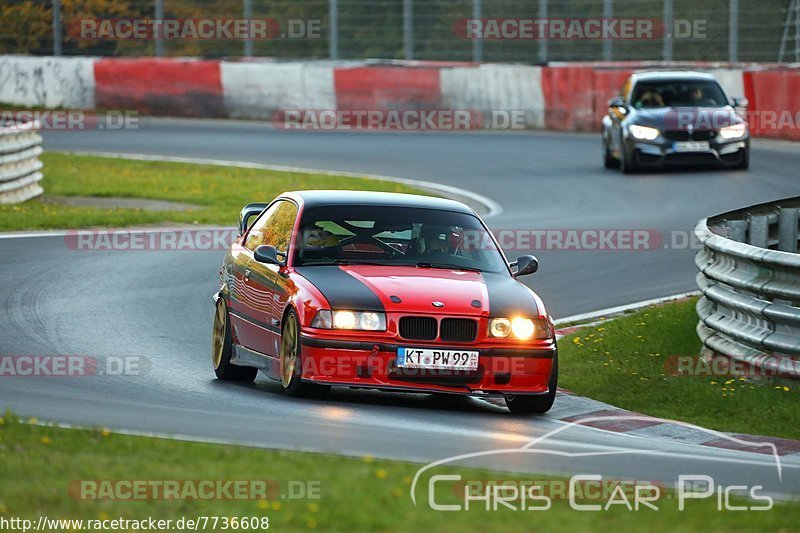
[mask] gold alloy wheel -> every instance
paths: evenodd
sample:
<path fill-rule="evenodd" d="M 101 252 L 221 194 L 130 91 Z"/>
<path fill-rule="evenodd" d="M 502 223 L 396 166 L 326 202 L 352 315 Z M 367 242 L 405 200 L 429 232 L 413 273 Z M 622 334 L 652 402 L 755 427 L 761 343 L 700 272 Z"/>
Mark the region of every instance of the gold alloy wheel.
<path fill-rule="evenodd" d="M 218 369 L 221 363 L 224 349 L 226 330 L 227 313 L 223 302 L 219 302 L 216 307 L 213 330 L 212 347 L 212 363 L 214 369 Z"/>
<path fill-rule="evenodd" d="M 282 385 L 285 388 L 289 386 L 294 376 L 297 357 L 298 338 L 297 337 L 297 321 L 291 313 L 287 318 L 281 340 L 280 360 Z"/>

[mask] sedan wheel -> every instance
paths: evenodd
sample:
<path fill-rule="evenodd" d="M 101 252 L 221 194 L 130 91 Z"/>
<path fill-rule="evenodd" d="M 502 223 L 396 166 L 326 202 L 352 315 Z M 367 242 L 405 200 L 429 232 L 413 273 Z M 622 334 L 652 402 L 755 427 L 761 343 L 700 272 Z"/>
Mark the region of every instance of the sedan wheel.
<path fill-rule="evenodd" d="M 294 377 L 298 350 L 297 323 L 292 314 L 287 319 L 283 332 L 281 342 L 281 351 L 280 360 L 282 385 L 287 389 L 290 385 Z"/>
<path fill-rule="evenodd" d="M 620 147 L 620 161 L 619 161 L 621 170 L 623 173 L 628 174 L 636 172 L 638 168 L 634 161 L 635 154 L 630 152 L 625 148 L 624 142 Z"/>
<path fill-rule="evenodd" d="M 543 414 L 550 410 L 554 402 L 556 396 L 558 384 L 558 360 L 557 355 L 554 359 L 548 386 L 548 393 L 541 395 L 508 395 L 504 398 L 509 411 L 515 414 Z"/>
<path fill-rule="evenodd" d="M 604 147 L 604 167 L 608 169 L 619 168 L 619 161 L 613 157 L 608 147 Z"/>
<path fill-rule="evenodd" d="M 223 298 L 220 298 L 217 303 L 212 333 L 212 365 L 218 379 L 225 380 L 252 382 L 256 378 L 258 370 L 255 368 L 235 365 L 230 362 L 233 352 L 233 345 L 227 307 Z"/>
<path fill-rule="evenodd" d="M 304 382 L 302 380 L 303 367 L 300 350 L 299 335 L 299 323 L 294 311 L 290 311 L 285 318 L 282 330 L 280 349 L 280 370 L 282 386 L 289 396 L 319 396 L 325 394 L 331 388 L 327 386 Z"/>

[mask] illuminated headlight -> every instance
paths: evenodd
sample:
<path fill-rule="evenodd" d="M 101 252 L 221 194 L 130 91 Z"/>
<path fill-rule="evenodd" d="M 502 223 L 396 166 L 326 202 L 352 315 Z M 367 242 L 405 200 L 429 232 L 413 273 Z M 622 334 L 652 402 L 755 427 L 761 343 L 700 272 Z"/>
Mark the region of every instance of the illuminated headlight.
<path fill-rule="evenodd" d="M 379 312 L 361 312 L 345 310 L 332 311 L 328 310 L 319 310 L 313 320 L 310 327 L 322 329 L 338 329 L 353 330 L 376 331 L 386 331 L 386 320 L 385 313 Z"/>
<path fill-rule="evenodd" d="M 739 138 L 745 135 L 747 131 L 746 125 L 743 123 L 739 123 L 741 124 L 736 124 L 721 128 L 719 133 L 722 138 L 727 139 L 732 139 Z"/>
<path fill-rule="evenodd" d="M 653 140 L 657 138 L 660 134 L 659 130 L 655 128 L 637 125 L 632 125 L 628 128 L 631 135 L 635 138 L 641 140 Z"/>
<path fill-rule="evenodd" d="M 527 318 L 515 317 L 511 322 L 511 328 L 513 333 L 516 338 L 524 340 L 532 337 L 534 333 L 534 324 L 532 320 Z"/>
<path fill-rule="evenodd" d="M 546 340 L 552 338 L 549 322 L 545 319 L 538 319 L 534 320 L 521 317 L 515 317 L 510 319 L 506 318 L 495 318 L 490 320 L 489 325 L 489 333 L 491 337 L 504 338 L 511 336 L 517 339 L 524 340 L 535 338 L 539 340 Z"/>

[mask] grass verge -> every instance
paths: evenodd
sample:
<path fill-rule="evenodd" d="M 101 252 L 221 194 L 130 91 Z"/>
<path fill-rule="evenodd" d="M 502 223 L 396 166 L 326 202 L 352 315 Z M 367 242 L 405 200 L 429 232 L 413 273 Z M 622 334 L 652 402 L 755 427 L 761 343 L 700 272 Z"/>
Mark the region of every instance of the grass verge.
<path fill-rule="evenodd" d="M 310 453 L 264 450 L 119 435 L 100 430 L 74 430 L 25 424 L 6 414 L 0 425 L 0 479 L 0 518 L 24 517 L 36 521 L 39 516 L 66 519 L 105 520 L 120 518 L 139 520 L 149 517 L 174 520 L 199 517 L 268 517 L 271 531 L 323 530 L 328 531 L 528 531 L 534 529 L 599 530 L 603 528 L 643 528 L 656 531 L 684 530 L 727 531 L 732 529 L 790 531 L 800 519 L 800 506 L 778 504 L 768 512 L 719 512 L 714 499 L 687 501 L 687 510 L 679 513 L 676 499 L 663 498 L 657 502 L 658 510 L 631 511 L 619 504 L 604 512 L 573 511 L 566 500 L 554 498 L 551 509 L 539 512 L 506 510 L 488 511 L 479 501 L 468 511 L 453 512 L 433 511 L 427 504 L 426 477 L 417 493 L 416 508 L 409 497 L 410 483 L 419 465 L 362 458 L 347 458 Z M 104 500 L 75 498 L 72 490 L 80 480 L 277 480 L 280 491 L 269 493 L 269 499 L 245 500 Z M 318 481 L 319 498 L 285 498 L 289 481 Z M 458 468 L 463 479 L 532 479 Z M 450 484 L 436 492 L 437 503 L 459 503 Z"/>
<path fill-rule="evenodd" d="M 247 202 L 268 201 L 286 190 L 319 189 L 345 189 L 430 194 L 405 185 L 384 181 L 328 175 L 235 168 L 209 165 L 117 159 L 52 152 L 42 154 L 45 178 L 42 182 L 46 195 L 116 197 L 166 200 L 199 205 L 200 209 L 184 211 L 151 211 L 140 209 L 108 209 L 85 206 L 70 206 L 46 204 L 37 199 L 21 204 L 0 206 L 0 231 L 90 227 L 94 226 L 115 227 L 162 223 L 207 224 L 235 226 L 239 211 Z"/>
<path fill-rule="evenodd" d="M 577 393 L 633 411 L 649 415 L 679 420 L 722 431 L 800 439 L 800 427 L 797 423 L 797 407 L 800 400 L 800 387 L 785 386 L 761 378 L 672 375 L 676 356 L 697 356 L 702 346 L 695 332 L 697 321 L 695 306 L 697 298 L 656 306 L 591 327 L 585 328 L 561 340 L 559 345 L 560 369 L 560 385 Z"/>

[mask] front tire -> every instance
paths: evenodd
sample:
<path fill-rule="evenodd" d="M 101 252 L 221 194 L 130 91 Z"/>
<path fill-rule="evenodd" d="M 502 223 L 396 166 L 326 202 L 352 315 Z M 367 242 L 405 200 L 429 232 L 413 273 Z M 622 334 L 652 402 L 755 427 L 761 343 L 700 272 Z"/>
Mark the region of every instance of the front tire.
<path fill-rule="evenodd" d="M 635 162 L 635 153 L 627 151 L 624 141 L 620 147 L 620 162 L 619 160 L 621 171 L 625 174 L 630 174 L 634 173 L 638 171 L 638 167 Z"/>
<path fill-rule="evenodd" d="M 608 147 L 604 147 L 604 168 L 609 169 L 619 168 L 619 161 L 613 157 Z"/>
<path fill-rule="evenodd" d="M 748 170 L 750 165 L 750 154 L 749 149 L 746 148 L 743 153 L 741 162 L 734 167 L 735 169 L 742 170 Z"/>
<path fill-rule="evenodd" d="M 603 144 L 604 162 L 604 168 L 609 169 L 617 168 L 619 165 L 619 161 L 612 155 L 609 144 L 609 140 L 606 136 L 604 131 L 603 135 L 603 139 L 602 146 Z"/>
<path fill-rule="evenodd" d="M 511 413 L 518 414 L 543 414 L 550 410 L 554 402 L 556 396 L 558 379 L 558 359 L 557 354 L 554 358 L 550 378 L 548 384 L 548 393 L 544 395 L 509 395 L 505 397 L 507 407 Z"/>
<path fill-rule="evenodd" d="M 233 352 L 231 329 L 226 303 L 222 297 L 217 302 L 212 335 L 212 363 L 217 379 L 224 380 L 250 382 L 254 381 L 257 375 L 258 369 L 249 367 L 235 365 L 230 362 Z"/>
<path fill-rule="evenodd" d="M 280 367 L 281 383 L 287 395 L 292 396 L 311 396 L 316 397 L 324 395 L 329 391 L 330 387 L 302 381 L 302 362 L 299 338 L 299 322 L 294 311 L 289 311 L 283 323 L 280 350 Z"/>

